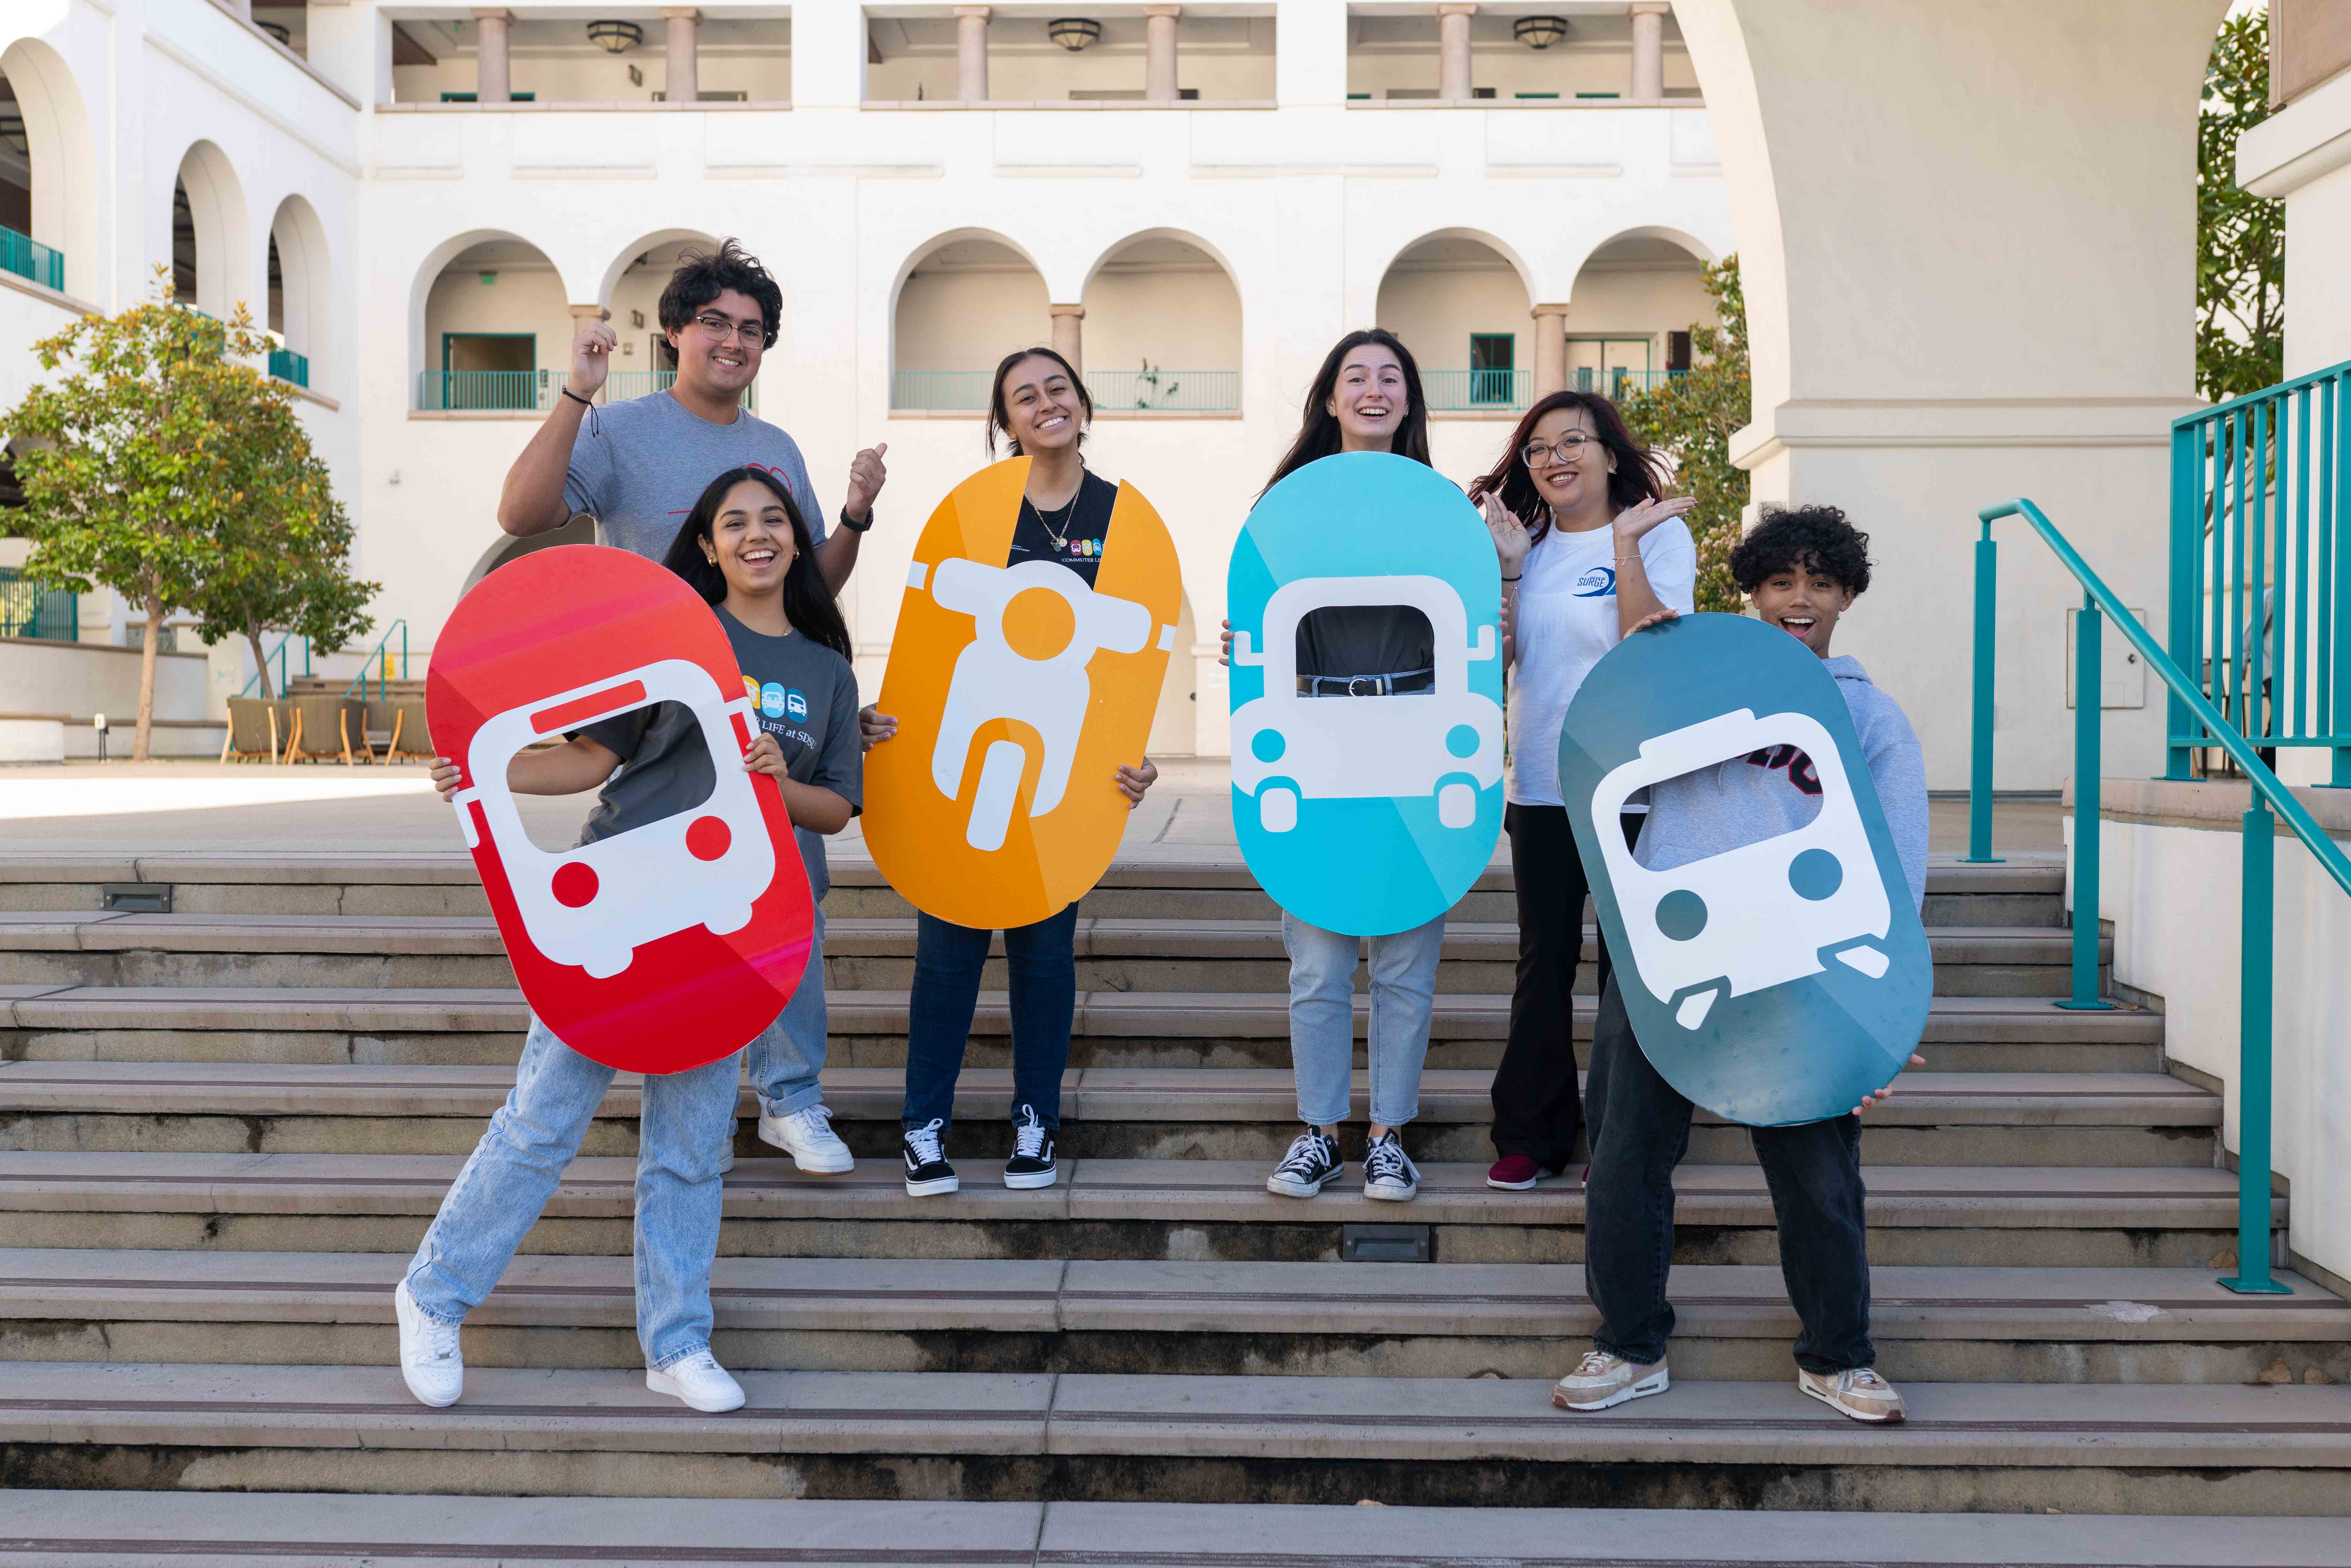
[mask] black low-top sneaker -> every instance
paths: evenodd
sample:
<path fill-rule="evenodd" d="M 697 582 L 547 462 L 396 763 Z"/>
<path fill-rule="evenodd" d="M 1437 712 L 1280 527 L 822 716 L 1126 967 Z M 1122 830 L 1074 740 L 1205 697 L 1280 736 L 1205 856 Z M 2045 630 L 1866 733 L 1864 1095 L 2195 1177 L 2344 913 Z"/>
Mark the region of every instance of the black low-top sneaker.
<path fill-rule="evenodd" d="M 942 1145 L 943 1119 L 934 1119 L 925 1125 L 903 1131 L 903 1146 L 905 1190 L 909 1196 L 933 1196 L 956 1192 L 960 1180 L 945 1155 Z"/>
<path fill-rule="evenodd" d="M 1034 1107 L 1023 1104 L 1014 1121 L 1015 1152 L 1004 1167 L 1003 1179 L 1008 1189 L 1034 1189 L 1054 1186 L 1057 1176 L 1053 1133 L 1043 1125 Z"/>
<path fill-rule="evenodd" d="M 1368 1147 L 1364 1159 L 1365 1181 L 1364 1190 L 1365 1197 L 1391 1201 L 1407 1201 L 1416 1197 L 1420 1177 L 1416 1167 L 1405 1153 L 1397 1130 L 1392 1127 Z"/>
<path fill-rule="evenodd" d="M 1343 1165 L 1336 1141 L 1311 1125 L 1294 1140 L 1283 1160 L 1267 1180 L 1268 1191 L 1277 1195 L 1306 1198 L 1315 1196 L 1323 1185 L 1340 1174 Z"/>

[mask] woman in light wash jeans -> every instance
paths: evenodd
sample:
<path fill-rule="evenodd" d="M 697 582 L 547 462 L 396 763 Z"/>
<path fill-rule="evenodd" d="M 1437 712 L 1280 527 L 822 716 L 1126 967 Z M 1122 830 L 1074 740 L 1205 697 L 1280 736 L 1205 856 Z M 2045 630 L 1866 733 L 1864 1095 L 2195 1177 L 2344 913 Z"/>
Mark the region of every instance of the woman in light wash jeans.
<path fill-rule="evenodd" d="M 1360 937 L 1318 927 L 1285 912 L 1282 929 L 1290 964 L 1290 1034 L 1300 1119 L 1307 1124 L 1266 1183 L 1276 1195 L 1311 1198 L 1344 1169 L 1334 1134 L 1351 1110 L 1353 981 Z M 1372 1094 L 1364 1192 L 1370 1198 L 1405 1202 L 1416 1195 L 1419 1172 L 1404 1150 L 1399 1130 L 1416 1116 L 1446 921 L 1442 915 L 1412 930 L 1368 937 L 1372 1014 L 1367 1048 Z M 1389 452 L 1428 465 L 1427 412 L 1414 359 L 1395 335 L 1377 329 L 1348 334 L 1328 354 L 1306 399 L 1301 431 L 1268 481 L 1267 489 L 1308 463 L 1342 452 Z M 1312 612 L 1300 624 L 1298 666 L 1301 695 L 1336 701 L 1365 690 L 1389 695 L 1434 691 L 1434 651 L 1427 620 L 1398 606 L 1332 606 Z M 1517 528 L 1514 549 L 1501 536 L 1514 520 L 1489 517 L 1504 565 L 1503 632 L 1509 636 L 1510 587 L 1525 548 L 1523 528 Z"/>

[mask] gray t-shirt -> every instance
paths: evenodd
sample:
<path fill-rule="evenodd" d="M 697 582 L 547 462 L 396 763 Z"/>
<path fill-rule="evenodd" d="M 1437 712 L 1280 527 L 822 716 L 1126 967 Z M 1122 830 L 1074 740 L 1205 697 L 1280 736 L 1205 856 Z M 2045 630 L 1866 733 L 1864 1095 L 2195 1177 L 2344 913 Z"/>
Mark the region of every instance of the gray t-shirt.
<path fill-rule="evenodd" d="M 759 727 L 777 737 L 791 779 L 831 789 L 862 809 L 862 763 L 856 682 L 851 664 L 841 655 L 797 632 L 776 638 L 747 629 L 719 607 L 715 612 L 734 649 Z M 583 830 L 582 842 L 595 841 L 690 810 L 708 797 L 716 783 L 709 754 L 692 714 L 677 705 L 655 705 L 589 725 L 580 732 L 613 751 L 622 760 Z M 795 829 L 813 896 L 820 901 L 830 887 L 822 834 Z"/>
<path fill-rule="evenodd" d="M 731 425 L 716 425 L 690 412 L 667 391 L 597 408 L 582 419 L 564 486 L 564 502 L 573 514 L 587 513 L 599 519 L 605 542 L 658 561 L 665 556 L 687 514 L 713 479 L 736 466 L 762 467 L 784 481 L 810 529 L 812 545 L 823 542 L 827 530 L 800 450 L 786 433 L 744 409 Z"/>

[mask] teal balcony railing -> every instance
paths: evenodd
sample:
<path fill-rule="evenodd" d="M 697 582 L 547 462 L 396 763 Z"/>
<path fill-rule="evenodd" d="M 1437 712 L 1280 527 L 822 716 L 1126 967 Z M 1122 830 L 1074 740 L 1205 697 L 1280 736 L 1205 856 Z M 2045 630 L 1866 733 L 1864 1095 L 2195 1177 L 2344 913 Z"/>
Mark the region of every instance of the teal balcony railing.
<path fill-rule="evenodd" d="M 1423 392 L 1431 412 L 1461 412 L 1489 411 L 1500 413 L 1524 411 L 1531 399 L 1533 380 L 1531 371 L 1509 370 L 1447 370 L 1421 371 Z"/>
<path fill-rule="evenodd" d="M 562 371 L 445 371 L 419 372 L 416 408 L 420 411 L 493 411 L 547 412 L 559 394 L 569 377 Z M 676 381 L 674 371 L 618 371 L 611 372 L 596 400 L 600 404 L 623 401 L 668 389 Z M 742 406 L 757 410 L 757 383 L 747 390 Z"/>
<path fill-rule="evenodd" d="M 1234 412 L 1239 409 L 1239 371 L 1148 370 L 1088 371 L 1086 387 L 1098 412 Z M 909 412 L 985 412 L 989 405 L 990 371 L 898 371 L 893 375 L 891 408 Z"/>
<path fill-rule="evenodd" d="M 283 348 L 270 350 L 267 365 L 268 375 L 304 388 L 308 387 L 308 371 L 307 356 Z"/>
<path fill-rule="evenodd" d="M 2172 426 L 2169 652 L 2230 729 L 2261 750 L 2296 747 L 2330 748 L 2332 785 L 2351 788 L 2351 361 L 2179 419 Z M 2219 745 L 2219 737 L 2176 693 L 2168 704 L 2168 777 L 2189 778 L 2196 750 Z"/>
<path fill-rule="evenodd" d="M 11 228 L 0 225 L 0 268 L 60 292 L 64 289 L 64 266 L 62 253 Z"/>
<path fill-rule="evenodd" d="M 78 640 L 78 597 L 70 591 L 47 588 L 26 579 L 18 568 L 0 568 L 0 636 L 67 641 Z"/>
<path fill-rule="evenodd" d="M 2258 747 L 2210 699 L 2203 680 L 2175 662 L 2032 501 L 2019 498 L 1981 510 L 1976 562 L 1970 862 L 1991 862 L 1997 553 L 1991 525 L 2007 517 L 2022 517 L 2082 586 L 2084 598 L 2076 635 L 2072 997 L 2059 1007 L 2095 1010 L 2111 1006 L 2099 996 L 2101 781 L 2103 619 L 2109 617 L 2169 691 L 2173 712 L 2229 754 L 2250 781 L 2249 802 L 2241 821 L 2238 1258 L 2235 1273 L 2219 1283 L 2243 1293 L 2287 1293 L 2288 1288 L 2271 1276 L 2274 868 L 2277 819 L 2282 818 L 2338 887 L 2351 894 L 2351 863 L 2260 757 Z"/>

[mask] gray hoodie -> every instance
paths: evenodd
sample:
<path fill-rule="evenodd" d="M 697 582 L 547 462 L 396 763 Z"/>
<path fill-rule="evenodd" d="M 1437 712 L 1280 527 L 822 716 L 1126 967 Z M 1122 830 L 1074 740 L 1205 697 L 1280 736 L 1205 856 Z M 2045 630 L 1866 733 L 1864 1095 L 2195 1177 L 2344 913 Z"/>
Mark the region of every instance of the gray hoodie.
<path fill-rule="evenodd" d="M 1808 758 L 1792 747 L 1782 747 L 1750 754 L 1651 787 L 1651 809 L 1636 849 L 1637 860 L 1651 870 L 1668 870 L 1802 828 L 1818 814 L 1820 786 Z M 1905 714 L 1895 701 L 1874 685 L 1857 659 L 1839 655 L 1824 662 L 1848 707 L 1915 904 L 1923 904 L 1928 840 L 1928 808 L 1921 747 Z"/>

